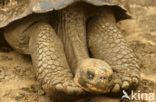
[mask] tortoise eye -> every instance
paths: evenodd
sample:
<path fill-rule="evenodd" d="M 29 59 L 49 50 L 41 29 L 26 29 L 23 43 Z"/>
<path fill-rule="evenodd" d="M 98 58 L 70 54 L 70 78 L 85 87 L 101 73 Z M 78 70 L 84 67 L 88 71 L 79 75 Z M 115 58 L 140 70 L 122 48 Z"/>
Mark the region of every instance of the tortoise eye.
<path fill-rule="evenodd" d="M 94 78 L 94 74 L 92 72 L 88 71 L 87 74 L 87 78 L 91 80 L 92 79 Z"/>

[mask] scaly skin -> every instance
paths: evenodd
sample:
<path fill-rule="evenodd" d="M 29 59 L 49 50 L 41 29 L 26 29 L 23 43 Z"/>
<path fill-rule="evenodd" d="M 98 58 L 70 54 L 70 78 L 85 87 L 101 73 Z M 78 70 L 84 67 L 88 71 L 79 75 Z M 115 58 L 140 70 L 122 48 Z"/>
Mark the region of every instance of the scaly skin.
<path fill-rule="evenodd" d="M 86 40 L 86 18 L 85 11 L 83 7 L 85 7 L 85 5 L 81 4 L 74 4 L 62 10 L 59 14 L 60 19 L 58 23 L 58 34 L 61 39 L 63 42 L 65 49 L 65 53 L 70 66 L 75 76 L 74 79 L 76 84 L 82 88 L 87 91 L 92 91 L 104 93 L 108 93 L 109 92 L 113 82 L 112 77 L 112 70 L 109 65 L 105 62 L 101 60 L 90 58 L 88 52 Z"/>
<path fill-rule="evenodd" d="M 124 89 L 128 89 L 131 85 L 135 86 L 138 84 L 140 76 L 139 73 L 139 68 L 137 59 L 134 53 L 130 47 L 128 45 L 124 39 L 121 33 L 117 27 L 115 26 L 116 22 L 112 11 L 111 11 L 110 7 L 104 7 L 102 8 L 97 10 L 95 15 L 94 16 L 89 22 L 87 29 L 88 37 L 88 44 L 93 57 L 101 59 L 107 62 L 113 69 L 115 73 L 114 87 L 112 90 L 112 92 L 118 92 L 121 88 Z"/>
<path fill-rule="evenodd" d="M 21 23 L 22 22 L 16 22 L 16 24 L 13 24 L 8 27 L 5 32 L 5 37 L 8 42 L 12 46 L 18 50 L 22 53 L 29 53 L 31 56 L 35 73 L 37 78 L 41 84 L 44 90 L 49 94 L 54 94 L 55 91 L 62 91 L 68 94 L 78 93 L 82 92 L 82 89 L 81 89 L 75 84 L 73 80 L 73 76 L 66 60 L 66 58 L 64 52 L 63 46 L 60 40 L 56 34 L 53 28 L 47 23 L 43 21 L 37 21 L 33 19 L 23 19 L 26 20 Z M 19 47 L 23 45 L 23 44 L 25 44 L 25 48 L 24 49 Z M 25 42 L 26 43 L 22 43 L 23 41 L 22 42 L 23 38 Z M 24 50 L 26 49 L 30 50 L 27 52 Z M 27 38 L 29 40 L 25 41 Z M 34 18 L 38 18 L 40 17 L 36 17 Z"/>
<path fill-rule="evenodd" d="M 110 66 L 105 61 L 97 59 L 91 58 L 89 56 L 86 41 L 86 17 L 88 17 L 84 9 L 85 5 L 74 4 L 60 11 L 58 26 L 58 34 L 62 41 L 63 46 L 52 27 L 46 22 L 44 17 L 41 19 L 37 17 L 33 19 L 22 19 L 22 22 L 18 21 L 6 27 L 5 36 L 6 40 L 8 41 L 10 45 L 18 51 L 25 54 L 30 54 L 31 56 L 36 76 L 42 85 L 43 88 L 49 93 L 54 92 L 54 90 L 59 91 L 63 91 L 66 93 L 70 93 L 81 92 L 82 90 L 75 85 L 75 83 L 79 86 L 85 90 L 90 92 L 94 91 L 95 92 L 106 93 L 110 92 L 110 89 L 113 83 L 113 79 L 112 76 L 113 72 Z M 104 16 L 98 14 L 99 22 L 97 18 L 94 22 L 95 22 L 95 26 L 89 30 L 96 34 L 94 35 L 99 35 L 98 31 L 104 28 L 98 28 L 98 30 L 94 29 L 100 24 L 102 25 L 106 23 L 103 20 L 107 14 Z M 125 83 L 123 82 L 122 88 L 127 88 L 131 82 L 131 78 L 128 76 Z M 118 73 L 114 75 L 119 76 L 124 70 L 120 68 L 112 66 Z M 116 76 L 115 85 L 116 84 L 113 90 L 119 90 L 118 86 L 120 85 L 120 78 L 118 81 Z M 132 72 L 136 72 L 136 76 L 138 75 L 136 69 L 137 68 L 128 68 Z M 100 45 L 97 40 L 101 38 L 99 36 L 96 40 L 95 44 Z M 73 82 L 71 73 L 70 68 L 74 76 L 74 82 Z M 130 51 L 129 48 L 125 48 L 126 51 Z M 108 49 L 108 54 L 117 54 L 115 53 L 110 53 Z M 110 20 L 112 24 L 114 18 Z M 109 22 L 109 18 L 104 20 Z M 131 75 L 129 71 L 125 71 L 129 73 L 127 75 Z M 95 48 L 96 51 L 96 45 L 92 44 Z M 124 78 L 127 76 L 124 73 Z M 136 79 L 135 77 L 135 81 L 139 81 Z M 99 51 L 96 52 L 94 53 L 99 53 Z M 112 57 L 110 55 L 110 60 Z M 68 61 L 67 64 L 66 57 Z M 113 17 L 112 15 L 109 17 Z M 100 35 L 102 37 L 104 35 Z M 97 47 L 100 51 L 99 47 Z M 105 50 L 103 46 L 103 50 Z M 94 57 L 98 58 L 97 56 Z M 129 67 L 129 61 L 128 64 Z M 64 44 L 64 49 L 63 47 Z M 92 54 L 95 55 L 97 54 Z M 69 67 L 68 65 L 69 62 Z M 109 12 L 108 13 L 109 16 Z"/>
<path fill-rule="evenodd" d="M 63 91 L 70 94 L 76 92 L 81 92 L 82 90 L 78 88 L 75 84 L 72 79 L 73 76 L 66 60 L 66 58 L 64 52 L 63 46 L 60 40 L 51 26 L 45 23 L 38 23 L 40 24 L 36 24 L 31 30 L 35 31 L 31 35 L 29 46 L 30 51 L 33 63 L 35 68 L 37 69 L 36 74 L 44 89 L 48 91 L 52 91 L 54 89 L 56 89 L 58 91 Z M 52 90 L 50 90 L 51 88 Z"/>
<path fill-rule="evenodd" d="M 59 29 L 58 34 L 63 42 L 65 49 L 65 54 L 64 49 L 62 44 L 52 27 L 48 24 L 47 18 L 48 19 L 47 15 L 43 16 L 37 16 L 33 17 L 33 15 L 29 17 L 22 19 L 22 21 L 18 21 L 6 27 L 5 33 L 5 37 L 9 44 L 15 49 L 21 53 L 27 54 L 31 54 L 32 61 L 37 78 L 40 82 L 43 88 L 47 93 L 52 94 L 56 91 L 62 91 L 68 94 L 77 93 L 81 93 L 82 91 L 78 86 L 88 91 L 93 91 L 105 93 L 109 92 L 113 82 L 112 74 L 112 70 L 108 64 L 102 60 L 94 59 L 89 58 L 89 55 L 87 49 L 86 38 L 85 17 L 84 13 L 82 9 L 74 5 L 59 12 L 61 16 L 60 15 Z M 72 70 L 74 77 L 74 81 L 71 71 Z M 67 64 L 66 58 L 69 60 Z M 68 63 L 69 63 L 71 68 L 69 68 Z"/>

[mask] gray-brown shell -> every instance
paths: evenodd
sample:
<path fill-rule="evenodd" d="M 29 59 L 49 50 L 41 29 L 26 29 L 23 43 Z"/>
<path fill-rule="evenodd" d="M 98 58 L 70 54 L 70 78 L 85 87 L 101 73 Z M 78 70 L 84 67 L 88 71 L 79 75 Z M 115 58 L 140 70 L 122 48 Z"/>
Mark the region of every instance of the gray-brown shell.
<path fill-rule="evenodd" d="M 121 4 L 120 0 L 0 0 L 0 28 L 7 26 L 9 23 L 22 18 L 33 13 L 42 13 L 54 10 L 58 10 L 64 8 L 74 2 L 81 1 L 83 1 L 97 6 L 108 5 L 113 6 L 115 6 L 118 7 L 114 9 L 119 9 L 122 11 L 117 13 L 121 13 L 120 15 L 124 16 L 119 18 L 124 19 L 128 17 L 129 17 L 127 13 L 126 15 L 126 10 Z"/>

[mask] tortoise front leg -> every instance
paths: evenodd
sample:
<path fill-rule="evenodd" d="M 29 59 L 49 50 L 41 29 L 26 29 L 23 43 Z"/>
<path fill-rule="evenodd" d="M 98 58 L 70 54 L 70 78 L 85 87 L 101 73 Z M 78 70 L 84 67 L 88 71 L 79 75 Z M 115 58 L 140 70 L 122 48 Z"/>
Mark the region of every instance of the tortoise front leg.
<path fill-rule="evenodd" d="M 34 25 L 29 29 L 31 34 L 30 37 L 29 48 L 36 74 L 39 81 L 41 82 L 43 89 L 47 91 L 48 92 L 52 92 L 53 90 L 53 89 L 57 91 L 62 91 L 68 94 L 75 93 L 73 92 L 78 92 L 83 91 L 75 85 L 72 78 L 73 77 L 70 69 L 66 60 L 66 58 L 64 52 L 63 46 L 60 40 L 57 36 L 54 30 L 49 24 L 42 22 L 41 22 Z"/>
<path fill-rule="evenodd" d="M 81 92 L 82 90 L 76 86 L 74 82 L 73 81 L 73 76 L 66 60 L 66 58 L 64 52 L 63 46 L 60 40 L 57 36 L 54 30 L 50 25 L 45 22 L 37 21 L 34 22 L 31 20 L 32 21 L 27 20 L 22 22 L 16 22 L 16 24 L 11 25 L 5 32 L 5 36 L 7 40 L 13 48 L 14 48 L 22 53 L 28 53 L 29 49 L 29 53 L 31 56 L 34 69 L 37 78 L 41 84 L 44 90 L 49 94 L 55 94 L 55 92 L 63 92 L 68 94 L 77 93 Z M 23 48 L 23 45 L 27 45 L 25 46 Z M 27 51 L 24 50 L 28 49 Z M 33 22 L 33 23 L 31 23 L 29 22 Z"/>
<path fill-rule="evenodd" d="M 116 22 L 113 13 L 109 7 L 104 7 L 97 11 L 96 17 L 91 19 L 89 22 L 87 30 L 88 36 L 88 44 L 93 57 L 101 59 L 107 62 L 113 69 L 115 73 L 114 75 L 115 75 L 114 87 L 112 90 L 113 92 L 117 92 L 118 91 L 122 88 L 123 89 L 127 89 L 132 85 L 137 85 L 139 81 L 139 67 L 137 61 L 137 59 L 134 53 L 130 47 L 128 45 L 124 39 L 121 33 L 117 27 L 115 26 Z"/>

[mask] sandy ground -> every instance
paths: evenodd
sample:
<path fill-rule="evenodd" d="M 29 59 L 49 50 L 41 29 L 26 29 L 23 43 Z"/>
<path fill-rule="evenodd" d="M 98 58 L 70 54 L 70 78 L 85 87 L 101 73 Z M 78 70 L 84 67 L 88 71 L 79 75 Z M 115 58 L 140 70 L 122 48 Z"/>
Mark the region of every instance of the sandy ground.
<path fill-rule="evenodd" d="M 135 52 L 140 61 L 141 70 L 140 68 L 140 70 L 142 79 L 139 86 L 135 91 L 135 92 L 146 93 L 155 93 L 155 101 L 147 101 L 143 100 L 139 101 L 131 101 L 134 102 L 156 102 L 156 0 L 126 0 L 125 4 L 127 8 L 132 15 L 132 19 L 128 20 L 125 20 L 118 23 L 118 26 L 124 34 L 125 37 L 132 48 Z M 1 33 L 0 35 L 0 102 L 53 102 L 46 95 L 44 91 L 41 88 L 39 84 L 36 80 L 32 69 L 33 69 L 29 56 L 22 55 L 14 51 L 8 46 L 3 37 Z M 81 98 L 75 102 L 118 102 L 120 101 L 120 97 L 116 98 L 112 98 L 101 96 L 97 96 L 93 98 L 89 97 L 85 98 Z M 124 102 L 130 102 L 125 100 L 124 100 Z M 123 0 L 124 3 L 125 0 Z"/>

